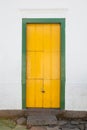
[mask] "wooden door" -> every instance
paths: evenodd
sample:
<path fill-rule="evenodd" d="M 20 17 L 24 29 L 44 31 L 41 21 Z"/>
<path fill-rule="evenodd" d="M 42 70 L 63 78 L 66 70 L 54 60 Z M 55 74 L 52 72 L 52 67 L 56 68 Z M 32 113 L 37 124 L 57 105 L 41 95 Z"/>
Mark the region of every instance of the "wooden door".
<path fill-rule="evenodd" d="M 27 63 L 26 70 L 26 107 L 39 108 L 60 108 L 60 24 L 27 24 L 26 27 L 26 65 Z"/>

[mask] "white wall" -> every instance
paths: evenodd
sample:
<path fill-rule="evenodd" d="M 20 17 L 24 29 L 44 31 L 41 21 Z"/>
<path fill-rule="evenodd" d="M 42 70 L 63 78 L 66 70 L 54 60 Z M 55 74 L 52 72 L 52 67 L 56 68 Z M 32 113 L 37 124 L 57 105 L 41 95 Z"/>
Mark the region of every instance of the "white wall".
<path fill-rule="evenodd" d="M 0 109 L 21 109 L 22 107 L 22 97 L 21 93 L 22 89 L 21 82 L 21 72 L 22 54 L 22 50 L 21 52 L 22 46 L 22 25 L 21 21 L 22 17 L 65 17 L 66 19 L 66 84 L 65 89 L 66 87 L 65 96 L 65 109 L 68 110 L 87 110 L 87 100 L 86 102 L 87 96 L 87 57 L 86 59 L 87 53 L 87 1 L 85 0 L 54 0 L 13 0 L 0 0 Z M 44 9 L 39 11 L 41 12 L 35 10 L 33 11 L 29 9 Z M 44 10 L 45 8 L 46 10 L 45 12 Z M 50 10 L 53 9 L 55 10 Z"/>

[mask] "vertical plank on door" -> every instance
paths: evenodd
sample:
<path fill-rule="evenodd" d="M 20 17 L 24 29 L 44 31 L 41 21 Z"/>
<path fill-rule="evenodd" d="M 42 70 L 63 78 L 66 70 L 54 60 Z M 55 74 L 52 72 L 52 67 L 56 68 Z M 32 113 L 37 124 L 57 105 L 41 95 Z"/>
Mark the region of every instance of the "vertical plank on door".
<path fill-rule="evenodd" d="M 33 81 L 35 82 L 35 107 L 42 107 L 42 103 L 43 105 L 42 100 L 43 100 L 42 97 L 43 99 L 42 95 L 43 96 L 41 91 L 42 91 L 43 84 L 43 80 L 37 80 Z"/>
<path fill-rule="evenodd" d="M 60 80 L 56 80 L 54 79 L 50 81 L 51 83 L 51 108 L 59 108 L 60 106 Z"/>
<path fill-rule="evenodd" d="M 35 107 L 35 84 L 34 80 L 26 80 L 26 107 Z"/>
<path fill-rule="evenodd" d="M 26 50 L 29 51 L 35 51 L 36 45 L 35 47 L 35 43 L 36 33 L 35 24 L 26 24 Z"/>

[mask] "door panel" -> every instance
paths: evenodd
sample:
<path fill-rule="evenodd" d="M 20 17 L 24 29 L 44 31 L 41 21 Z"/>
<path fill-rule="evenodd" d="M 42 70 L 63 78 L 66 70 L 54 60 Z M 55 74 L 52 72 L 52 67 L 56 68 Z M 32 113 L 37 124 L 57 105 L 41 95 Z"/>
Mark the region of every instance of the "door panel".
<path fill-rule="evenodd" d="M 42 32 L 43 28 L 43 25 L 41 24 L 27 24 L 27 31 L 26 32 L 27 36 L 26 34 L 27 46 L 27 51 L 42 51 L 43 49 L 43 40 L 42 42 L 43 34 L 43 30 Z"/>
<path fill-rule="evenodd" d="M 35 24 L 27 24 L 26 27 L 26 39 L 27 43 L 26 41 L 26 47 L 27 51 L 35 51 L 35 46 L 36 48 L 35 43 L 35 37 L 34 39 L 35 35 Z"/>
<path fill-rule="evenodd" d="M 27 67 L 26 65 L 27 69 L 27 78 L 30 79 L 42 79 L 43 77 L 43 53 L 41 52 L 33 52 L 29 51 L 31 52 L 27 52 Z"/>
<path fill-rule="evenodd" d="M 43 107 L 46 108 L 59 108 L 60 106 L 60 80 L 44 80 L 44 89 L 43 102 Z"/>
<path fill-rule="evenodd" d="M 43 81 L 41 80 L 27 80 L 26 83 L 26 107 L 42 107 L 42 91 L 41 93 L 43 85 Z"/>

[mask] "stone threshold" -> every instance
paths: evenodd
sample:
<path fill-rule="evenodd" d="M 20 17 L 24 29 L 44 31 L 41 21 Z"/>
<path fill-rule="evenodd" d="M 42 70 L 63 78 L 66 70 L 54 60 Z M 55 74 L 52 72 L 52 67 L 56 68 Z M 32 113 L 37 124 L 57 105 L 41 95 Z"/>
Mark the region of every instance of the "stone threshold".
<path fill-rule="evenodd" d="M 50 109 L 52 110 L 48 109 L 50 110 L 44 109 L 45 110 L 35 109 L 25 109 L 21 110 L 0 110 L 0 118 L 12 118 L 19 117 L 17 118 L 22 117 L 28 117 L 29 115 L 33 115 L 38 113 L 39 114 L 44 113 L 42 114 L 47 113 L 49 113 L 49 116 L 51 114 L 52 115 L 56 115 L 57 119 L 60 119 L 58 118 L 63 119 L 81 119 L 85 120 L 86 119 L 87 121 L 87 111 L 70 111 L 64 110 Z"/>

